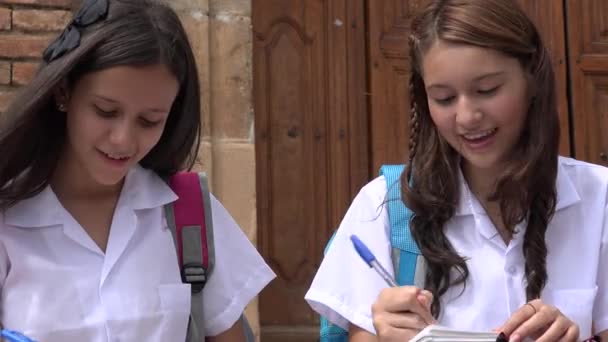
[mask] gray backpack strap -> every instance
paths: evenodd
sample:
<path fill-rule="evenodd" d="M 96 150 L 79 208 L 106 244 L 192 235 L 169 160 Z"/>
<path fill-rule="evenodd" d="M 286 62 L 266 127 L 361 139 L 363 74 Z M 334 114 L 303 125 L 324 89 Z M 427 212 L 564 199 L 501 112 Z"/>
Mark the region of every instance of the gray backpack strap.
<path fill-rule="evenodd" d="M 167 224 L 172 234 L 178 256 L 178 260 L 183 282 L 191 284 L 192 288 L 191 303 L 191 311 L 186 342 L 203 342 L 205 337 L 203 307 L 203 289 L 214 268 L 215 258 L 213 239 L 213 225 L 210 196 L 206 173 L 178 173 L 170 179 L 169 184 L 179 197 L 177 201 L 165 206 Z M 247 342 L 256 342 L 255 337 L 246 317 L 242 316 L 244 333 Z"/>
<path fill-rule="evenodd" d="M 214 261 L 213 232 L 210 199 L 206 174 L 185 172 L 174 175 L 169 181 L 170 186 L 178 196 L 178 200 L 165 206 L 167 224 L 172 234 L 176 248 L 182 281 L 190 284 L 192 288 L 191 303 L 191 313 L 189 322 L 186 342 L 199 342 L 204 341 L 203 293 L 202 291 L 213 269 Z"/>
<path fill-rule="evenodd" d="M 244 315 L 243 314 L 242 319 L 244 332 L 245 340 L 247 342 L 254 342 L 256 341 L 255 336 L 248 321 Z"/>

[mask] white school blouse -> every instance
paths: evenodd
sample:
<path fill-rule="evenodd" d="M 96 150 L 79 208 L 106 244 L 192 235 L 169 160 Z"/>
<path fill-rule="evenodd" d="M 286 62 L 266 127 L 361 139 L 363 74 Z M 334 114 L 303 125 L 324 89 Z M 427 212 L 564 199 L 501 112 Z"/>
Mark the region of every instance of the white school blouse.
<path fill-rule="evenodd" d="M 546 232 L 548 282 L 542 294 L 542 300 L 558 307 L 564 314 L 579 325 L 582 337 L 591 336 L 592 323 L 598 333 L 608 329 L 608 220 L 607 207 L 608 185 L 608 169 L 600 166 L 560 157 L 557 184 L 558 195 L 556 212 Z M 506 246 L 480 204 L 472 194 L 461 174 L 461 196 L 455 216 L 446 223 L 444 231 L 457 252 L 468 259 L 467 263 L 470 273 L 466 287 L 453 287 L 441 298 L 442 312 L 438 320 L 440 324 L 456 328 L 486 331 L 499 327 L 519 308 L 526 303 L 524 265 L 522 247 L 525 224 L 519 225 L 520 232 Z M 387 189 L 384 178 L 379 177 L 362 188 L 346 214 L 305 298 L 315 311 L 329 318 L 331 322 L 345 328 L 351 323 L 375 334 L 370 309 L 381 290 L 387 286 L 381 278 L 363 262 L 354 250 L 349 237 L 354 233 L 368 245 L 381 264 L 392 273 L 389 223 L 385 201 Z"/>
<path fill-rule="evenodd" d="M 105 255 L 83 229 L 61 205 L 50 187 L 0 214 L 0 321 L 5 328 L 17 330 L 41 342 L 84 342 L 185 341 L 190 307 L 190 284 L 182 284 L 173 239 L 164 219 L 163 206 L 178 197 L 155 173 L 137 166 L 128 173 L 112 222 Z M 207 335 L 216 335 L 228 329 L 237 321 L 246 306 L 275 276 L 233 219 L 215 197 L 211 195 L 216 263 L 214 270 L 203 291 L 205 331 Z"/>

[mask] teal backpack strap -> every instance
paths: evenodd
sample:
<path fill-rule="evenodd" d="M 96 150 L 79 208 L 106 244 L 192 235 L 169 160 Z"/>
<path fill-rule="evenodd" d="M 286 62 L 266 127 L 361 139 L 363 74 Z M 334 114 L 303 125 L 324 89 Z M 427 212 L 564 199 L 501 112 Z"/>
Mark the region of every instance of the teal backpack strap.
<path fill-rule="evenodd" d="M 410 232 L 409 225 L 412 213 L 404 204 L 401 197 L 401 175 L 405 168 L 405 165 L 383 165 L 380 169 L 379 175 L 384 176 L 387 188 L 387 201 L 391 235 L 392 257 L 396 280 L 399 285 L 413 285 L 423 289 L 426 271 L 426 266 L 425 261 L 419 249 Z"/>
<path fill-rule="evenodd" d="M 424 284 L 426 269 L 425 261 L 410 233 L 409 224 L 412 214 L 410 210 L 406 207 L 401 199 L 400 177 L 404 169 L 404 165 L 383 165 L 380 170 L 380 175 L 384 176 L 387 187 L 387 201 L 391 235 L 392 258 L 396 280 L 399 285 L 414 285 L 420 288 L 424 288 Z M 345 330 L 329 322 L 325 317 L 320 316 L 320 342 L 348 342 L 348 332 Z M 335 235 L 335 231 L 324 250 L 326 254 Z"/>
<path fill-rule="evenodd" d="M 165 205 L 165 214 L 168 227 L 172 234 L 178 257 L 178 262 L 183 282 L 191 284 L 191 311 L 187 334 L 186 342 L 197 342 L 204 341 L 205 337 L 203 313 L 203 289 L 213 270 L 215 262 L 215 257 L 213 241 L 213 225 L 210 196 L 206 173 L 180 172 L 171 177 L 168 182 L 173 191 L 179 196 L 177 201 Z M 243 327 L 247 342 L 254 342 L 255 338 L 247 320 L 243 315 Z"/>

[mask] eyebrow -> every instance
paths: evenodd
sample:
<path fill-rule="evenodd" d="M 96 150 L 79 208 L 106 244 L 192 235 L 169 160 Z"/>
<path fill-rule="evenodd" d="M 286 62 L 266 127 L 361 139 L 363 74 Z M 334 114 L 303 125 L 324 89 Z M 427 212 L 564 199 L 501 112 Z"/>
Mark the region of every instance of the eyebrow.
<path fill-rule="evenodd" d="M 505 74 L 507 72 L 501 71 L 496 71 L 498 72 L 493 72 L 481 75 L 474 78 L 473 81 L 477 82 L 483 79 L 489 78 Z M 427 89 L 436 88 L 449 88 L 449 86 L 442 84 L 432 84 L 427 87 Z"/>
<path fill-rule="evenodd" d="M 115 104 L 120 104 L 120 102 L 115 100 L 101 95 L 93 94 L 93 96 L 99 99 Z M 168 113 L 169 111 L 170 110 L 159 108 L 149 108 L 144 111 L 145 112 L 151 112 L 164 113 Z"/>

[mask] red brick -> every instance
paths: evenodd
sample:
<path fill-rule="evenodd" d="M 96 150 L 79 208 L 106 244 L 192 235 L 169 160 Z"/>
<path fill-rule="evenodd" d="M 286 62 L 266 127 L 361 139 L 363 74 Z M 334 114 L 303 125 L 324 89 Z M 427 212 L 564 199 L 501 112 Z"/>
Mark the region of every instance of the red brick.
<path fill-rule="evenodd" d="M 6 4 L 31 5 L 50 6 L 57 7 L 70 8 L 73 2 L 77 2 L 79 0 L 0 0 L 0 4 Z"/>
<path fill-rule="evenodd" d="M 0 35 L 0 57 L 9 58 L 32 57 L 36 58 L 41 56 L 42 53 L 54 36 L 44 35 L 9 34 L 8 34 L 6 35 Z"/>
<path fill-rule="evenodd" d="M 13 88 L 0 88 L 0 112 L 2 112 L 6 111 L 6 110 L 13 99 L 17 91 Z"/>
<path fill-rule="evenodd" d="M 2 7 L 0 7 L 0 30 L 10 30 L 11 28 L 11 9 Z"/>
<path fill-rule="evenodd" d="M 12 21 L 13 29 L 29 31 L 58 31 L 63 29 L 70 20 L 72 16 L 71 12 L 62 10 L 46 10 L 24 9 L 15 9 L 13 12 Z"/>
<path fill-rule="evenodd" d="M 24 85 L 30 82 L 30 81 L 34 76 L 38 68 L 39 63 L 31 62 L 14 62 L 12 68 L 12 85 Z"/>
<path fill-rule="evenodd" d="M 11 79 L 11 66 L 9 62 L 4 61 L 0 61 L 0 85 L 7 85 L 10 83 Z"/>

